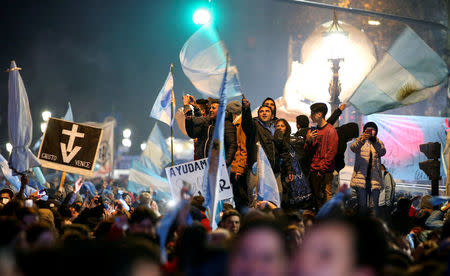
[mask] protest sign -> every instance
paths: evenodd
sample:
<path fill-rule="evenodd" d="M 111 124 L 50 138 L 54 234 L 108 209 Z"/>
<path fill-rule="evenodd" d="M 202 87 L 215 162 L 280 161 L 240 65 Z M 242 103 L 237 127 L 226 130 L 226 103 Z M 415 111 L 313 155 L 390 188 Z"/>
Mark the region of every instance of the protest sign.
<path fill-rule="evenodd" d="M 202 188 L 204 175 L 207 163 L 207 158 L 203 158 L 205 159 L 201 159 L 181 164 L 166 168 L 166 173 L 174 200 L 178 202 L 180 199 L 180 192 L 184 182 L 185 182 L 191 185 L 191 191 L 193 195 L 202 195 L 203 186 Z M 218 193 L 218 200 L 222 200 L 234 197 L 233 196 L 232 188 L 229 179 L 220 179 L 220 183 Z M 227 169 L 225 165 L 221 169 L 226 171 Z M 222 175 L 227 175 L 229 174 L 224 172 Z"/>
<path fill-rule="evenodd" d="M 38 157 L 41 162 L 42 166 L 49 168 L 88 176 L 92 175 L 95 165 L 99 146 L 102 136 L 102 129 L 85 125 L 54 118 L 50 118 L 48 122 L 47 128 L 43 138 L 39 152 Z"/>

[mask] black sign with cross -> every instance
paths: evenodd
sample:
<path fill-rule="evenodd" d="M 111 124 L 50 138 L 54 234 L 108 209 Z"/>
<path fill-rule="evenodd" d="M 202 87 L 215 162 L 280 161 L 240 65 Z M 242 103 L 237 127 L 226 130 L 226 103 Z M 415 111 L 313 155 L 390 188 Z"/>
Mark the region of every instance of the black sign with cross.
<path fill-rule="evenodd" d="M 102 129 L 82 124 L 62 120 L 54 118 L 50 118 L 43 138 L 39 152 L 38 157 L 44 167 L 88 176 L 92 175 L 102 134 Z"/>

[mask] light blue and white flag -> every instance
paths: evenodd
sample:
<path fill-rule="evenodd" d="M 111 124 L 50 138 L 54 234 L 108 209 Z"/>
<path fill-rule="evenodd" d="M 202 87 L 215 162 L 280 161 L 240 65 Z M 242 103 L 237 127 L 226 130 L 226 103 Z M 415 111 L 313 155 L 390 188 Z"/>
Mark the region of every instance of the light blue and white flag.
<path fill-rule="evenodd" d="M 208 97 L 219 98 L 222 81 L 226 67 L 228 68 L 225 86 L 225 94 L 228 98 L 242 95 L 242 91 L 239 83 L 238 72 L 236 66 L 230 66 L 227 62 L 227 50 L 224 44 L 220 39 L 217 32 L 211 24 L 205 24 L 188 39 L 184 45 L 180 53 L 180 61 L 185 74 L 200 93 Z"/>
<path fill-rule="evenodd" d="M 11 61 L 11 66 L 9 70 L 9 91 L 8 114 L 8 119 L 9 137 L 13 148 L 10 156 L 10 160 L 9 164 L 12 169 L 20 173 L 24 173 L 31 168 L 34 167 L 40 166 L 40 163 L 29 148 L 32 140 L 32 120 L 27 93 L 21 77 L 19 73 L 20 68 L 17 67 L 15 61 Z"/>
<path fill-rule="evenodd" d="M 63 120 L 69 121 L 73 122 L 74 121 L 73 116 L 72 110 L 70 102 L 68 102 L 68 107 L 64 117 L 63 116 Z"/>
<path fill-rule="evenodd" d="M 227 77 L 227 69 L 223 75 L 222 84 L 220 88 L 220 95 L 219 104 L 214 131 L 210 145 L 207 165 L 204 176 L 203 181 L 207 185 L 203 185 L 203 194 L 205 198 L 205 205 L 209 210 L 211 226 L 213 230 L 217 228 L 216 218 L 215 220 L 218 204 L 218 194 L 221 183 L 229 183 L 229 178 L 228 171 L 220 168 L 226 166 L 225 158 L 224 139 L 225 110 L 227 102 L 227 98 L 225 94 L 225 84 Z"/>
<path fill-rule="evenodd" d="M 86 191 L 90 193 L 91 197 L 93 197 L 97 195 L 98 194 L 96 189 L 93 183 L 89 181 L 85 181 L 82 186 L 81 189 L 85 189 Z"/>
<path fill-rule="evenodd" d="M 163 135 L 156 122 L 148 138 L 145 150 L 141 153 L 140 161 L 144 166 L 152 170 L 156 174 L 160 175 L 164 169 L 171 161 L 170 153 L 167 144 Z"/>
<path fill-rule="evenodd" d="M 257 166 L 257 199 L 259 200 L 270 201 L 278 207 L 280 207 L 280 197 L 277 182 L 271 166 L 263 149 L 259 142 L 257 142 L 258 149 Z"/>
<path fill-rule="evenodd" d="M 434 95 L 446 81 L 448 72 L 446 64 L 439 55 L 435 52 L 410 28 L 406 27 L 384 56 L 361 83 L 349 101 L 361 112 L 366 115 L 420 102 Z"/>
<path fill-rule="evenodd" d="M 129 177 L 127 189 L 129 191 L 138 194 L 144 191 L 155 191 L 158 196 L 166 199 L 171 198 L 171 194 L 170 187 L 168 181 L 142 165 L 140 162 L 133 160 L 131 168 L 129 172 Z M 155 200 L 159 200 L 159 198 L 154 198 Z"/>
<path fill-rule="evenodd" d="M 163 87 L 159 93 L 155 101 L 150 114 L 150 117 L 152 117 L 167 124 L 167 125 L 172 126 L 174 119 L 176 110 L 175 109 L 175 105 L 174 92 L 173 90 L 174 84 L 172 72 L 170 72 L 165 82 Z M 173 105 L 172 103 L 173 100 Z"/>
<path fill-rule="evenodd" d="M 38 186 L 39 190 L 41 190 L 46 188 L 46 182 L 47 182 L 40 168 L 41 167 L 34 167 L 33 170 L 35 176 L 37 180 L 40 185 L 39 188 Z"/>
<path fill-rule="evenodd" d="M 21 184 L 19 177 L 14 175 L 13 174 L 12 170 L 9 167 L 7 160 L 0 154 L 0 168 L 3 174 L 8 181 L 11 185 L 14 191 L 14 192 L 18 192 L 20 190 Z"/>
<path fill-rule="evenodd" d="M 178 214 L 182 208 L 186 208 L 184 207 L 189 204 L 189 201 L 183 199 L 178 203 L 164 215 L 158 227 L 157 228 L 157 233 L 159 237 L 160 243 L 161 257 L 161 261 L 162 265 L 167 263 L 167 258 L 166 243 L 169 233 L 170 228 L 175 221 L 178 215 Z M 187 225 L 191 225 L 192 223 L 187 218 Z"/>

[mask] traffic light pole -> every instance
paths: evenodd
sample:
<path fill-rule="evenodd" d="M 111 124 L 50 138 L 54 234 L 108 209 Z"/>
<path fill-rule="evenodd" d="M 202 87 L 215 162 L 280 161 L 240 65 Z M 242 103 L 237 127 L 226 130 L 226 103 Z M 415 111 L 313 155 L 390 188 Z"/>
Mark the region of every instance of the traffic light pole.
<path fill-rule="evenodd" d="M 431 195 L 434 196 L 439 196 L 439 179 L 432 179 L 431 182 Z"/>

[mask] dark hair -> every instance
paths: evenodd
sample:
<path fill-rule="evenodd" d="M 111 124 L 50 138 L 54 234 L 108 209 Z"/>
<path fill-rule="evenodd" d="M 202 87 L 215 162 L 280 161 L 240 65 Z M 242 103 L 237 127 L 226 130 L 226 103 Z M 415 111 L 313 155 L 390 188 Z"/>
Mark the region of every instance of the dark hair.
<path fill-rule="evenodd" d="M 296 117 L 296 124 L 300 126 L 300 128 L 305 128 L 309 126 L 309 120 L 308 116 L 304 115 L 300 115 Z"/>
<path fill-rule="evenodd" d="M 367 122 L 363 127 L 363 131 L 364 133 L 366 129 L 370 127 L 371 128 L 375 129 L 377 135 L 378 133 L 378 126 L 373 122 Z"/>
<path fill-rule="evenodd" d="M 4 188 L 0 190 L 0 194 L 4 193 L 8 193 L 10 197 L 10 199 L 13 199 L 14 195 L 14 193 L 11 189 L 5 188 Z"/>
<path fill-rule="evenodd" d="M 351 236 L 353 239 L 353 246 L 356 258 L 355 261 L 358 266 L 365 266 L 369 267 L 376 272 L 376 275 L 381 275 L 386 259 L 389 247 L 388 246 L 387 234 L 380 220 L 378 219 L 366 216 L 361 216 L 357 215 L 357 216 L 338 218 L 332 218 L 324 220 L 318 222 L 314 227 L 320 227 L 323 225 L 342 225 L 351 231 Z"/>
<path fill-rule="evenodd" d="M 259 116 L 259 112 L 263 107 L 268 108 L 270 109 L 268 110 L 270 110 L 272 115 L 274 115 L 272 109 L 270 107 L 263 105 L 258 108 L 258 112 L 257 112 Z"/>
<path fill-rule="evenodd" d="M 241 218 L 241 216 L 239 212 L 235 210 L 230 210 L 223 213 L 221 221 L 224 222 L 230 217 L 235 216 L 239 216 L 237 217 Z"/>
<path fill-rule="evenodd" d="M 129 224 L 138 223 L 146 219 L 150 219 L 153 225 L 156 225 L 157 221 L 157 217 L 155 213 L 152 210 L 145 206 L 138 206 L 131 215 L 130 217 Z"/>
<path fill-rule="evenodd" d="M 208 103 L 209 103 L 207 99 L 197 99 L 196 102 L 197 106 L 201 109 L 199 110 L 204 110 L 206 115 L 207 114 L 209 113 Z"/>
<path fill-rule="evenodd" d="M 30 225 L 26 230 L 26 239 L 28 243 L 32 243 L 36 242 L 42 233 L 46 232 L 50 232 L 53 234 L 54 234 L 53 229 L 48 224 L 40 222 Z"/>
<path fill-rule="evenodd" d="M 275 233 L 275 234 L 279 239 L 282 244 L 283 253 L 287 256 L 289 251 L 287 245 L 285 241 L 285 236 L 282 224 L 277 220 L 267 215 L 257 215 L 250 217 L 245 217 L 241 226 L 238 234 L 234 242 L 234 249 L 238 249 L 237 245 L 239 244 L 241 239 L 249 232 L 258 229 L 266 229 L 271 231 Z"/>
<path fill-rule="evenodd" d="M 328 109 L 325 103 L 315 103 L 309 107 L 312 113 L 316 113 L 321 112 L 323 116 L 324 119 L 328 111 Z"/>
<path fill-rule="evenodd" d="M 276 119 L 275 125 L 279 123 L 279 122 L 283 122 L 284 126 L 285 124 L 286 129 L 285 133 L 283 135 L 283 141 L 288 142 L 289 142 L 291 133 L 291 128 L 288 122 L 284 119 L 278 119 L 277 121 Z"/>
<path fill-rule="evenodd" d="M 209 98 L 208 97 L 209 105 L 210 106 L 213 104 L 220 104 L 220 103 L 219 99 Z"/>
<path fill-rule="evenodd" d="M 266 102 L 266 101 L 271 100 L 274 104 L 274 108 L 272 113 L 275 118 L 276 116 L 276 105 L 275 100 L 274 100 L 270 97 L 268 97 L 263 101 L 262 106 L 264 106 Z"/>

